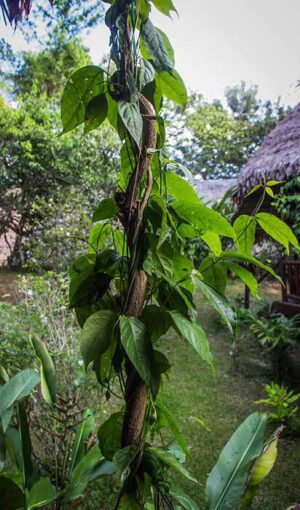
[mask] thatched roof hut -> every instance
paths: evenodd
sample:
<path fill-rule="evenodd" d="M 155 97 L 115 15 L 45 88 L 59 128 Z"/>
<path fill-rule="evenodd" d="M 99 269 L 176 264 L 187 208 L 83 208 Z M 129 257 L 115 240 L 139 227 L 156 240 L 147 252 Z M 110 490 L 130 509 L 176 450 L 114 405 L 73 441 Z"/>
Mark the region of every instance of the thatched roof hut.
<path fill-rule="evenodd" d="M 235 202 L 240 205 L 244 196 L 257 184 L 261 184 L 269 180 L 285 181 L 300 175 L 300 102 L 283 121 L 279 123 L 264 140 L 262 144 L 244 166 L 239 175 L 237 185 L 237 191 L 234 198 Z"/>
<path fill-rule="evenodd" d="M 241 214 L 252 214 L 256 207 L 262 194 L 262 187 L 247 197 L 244 196 L 256 186 L 271 180 L 282 181 L 288 181 L 295 177 L 300 176 L 300 102 L 284 120 L 280 122 L 264 140 L 261 145 L 241 170 L 237 183 L 237 190 L 232 198 L 239 207 L 235 217 Z M 282 300 L 274 302 L 272 306 L 273 311 L 291 315 L 300 314 L 300 261 L 291 258 L 281 261 L 281 276 L 286 285 L 282 287 Z M 273 207 L 273 198 L 266 194 L 259 211 L 266 211 L 277 215 L 277 211 Z M 280 190 L 281 184 L 271 188 L 275 193 Z"/>

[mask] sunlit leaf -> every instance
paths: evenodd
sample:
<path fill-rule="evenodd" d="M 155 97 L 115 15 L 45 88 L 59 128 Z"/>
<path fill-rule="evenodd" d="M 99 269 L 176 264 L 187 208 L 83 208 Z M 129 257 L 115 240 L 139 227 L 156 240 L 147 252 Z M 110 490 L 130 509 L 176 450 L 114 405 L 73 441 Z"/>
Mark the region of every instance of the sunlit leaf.
<path fill-rule="evenodd" d="M 171 72 L 165 71 L 159 71 L 157 74 L 157 81 L 163 95 L 177 104 L 183 108 L 185 108 L 187 101 L 188 97 L 186 88 L 182 79 L 177 71 L 173 70 Z"/>
<path fill-rule="evenodd" d="M 253 218 L 247 215 L 240 215 L 235 221 L 233 226 L 236 233 L 236 238 L 235 243 L 238 250 L 246 255 L 250 255 L 255 241 L 256 222 Z"/>
<path fill-rule="evenodd" d="M 182 200 L 176 200 L 170 204 L 171 206 L 179 217 L 194 226 L 199 228 L 203 234 L 209 231 L 232 238 L 235 238 L 236 235 L 230 223 L 219 213 L 211 209 L 200 203 L 199 204 L 193 203 L 188 203 Z"/>
<path fill-rule="evenodd" d="M 164 14 L 170 17 L 170 13 L 173 11 L 177 13 L 177 11 L 174 5 L 172 0 L 152 0 L 153 3 L 158 10 Z"/>
<path fill-rule="evenodd" d="M 185 200 L 190 203 L 201 204 L 201 202 L 193 186 L 191 186 L 187 180 L 182 178 L 177 174 L 173 172 L 166 172 L 165 176 L 166 180 L 166 190 L 168 194 L 179 200 Z"/>
<path fill-rule="evenodd" d="M 298 241 L 296 237 L 293 233 L 289 226 L 273 214 L 265 213 L 258 213 L 255 217 L 261 228 L 271 237 L 286 248 L 287 253 L 288 255 L 290 251 L 289 244 L 290 242 L 295 248 L 299 248 Z"/>

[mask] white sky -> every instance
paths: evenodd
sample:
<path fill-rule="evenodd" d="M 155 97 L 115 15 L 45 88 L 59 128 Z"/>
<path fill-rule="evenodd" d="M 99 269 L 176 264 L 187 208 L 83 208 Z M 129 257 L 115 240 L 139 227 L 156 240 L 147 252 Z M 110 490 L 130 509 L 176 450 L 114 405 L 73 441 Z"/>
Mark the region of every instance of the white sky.
<path fill-rule="evenodd" d="M 155 24 L 166 32 L 175 50 L 176 68 L 181 74 L 188 88 L 202 92 L 208 99 L 223 98 L 223 92 L 226 86 L 237 84 L 242 80 L 259 85 L 259 96 L 263 99 L 276 100 L 280 95 L 285 104 L 295 105 L 300 99 L 300 88 L 296 88 L 296 83 L 300 78 L 300 0 L 173 0 L 179 13 L 179 19 L 175 13 L 172 21 L 153 9 L 152 19 Z M 108 53 L 108 29 L 103 24 L 82 39 L 90 49 L 92 58 L 97 64 L 104 53 Z M 16 50 L 30 49 L 18 32 L 14 36 L 11 30 L 0 25 L 1 34 L 10 42 Z"/>

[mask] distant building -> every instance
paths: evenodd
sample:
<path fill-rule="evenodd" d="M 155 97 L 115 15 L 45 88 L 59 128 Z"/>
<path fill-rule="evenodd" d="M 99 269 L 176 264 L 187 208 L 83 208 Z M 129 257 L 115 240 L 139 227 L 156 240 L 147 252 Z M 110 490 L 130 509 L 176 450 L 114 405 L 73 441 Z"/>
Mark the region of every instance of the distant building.
<path fill-rule="evenodd" d="M 211 179 L 201 180 L 195 178 L 194 182 L 197 192 L 199 196 L 205 203 L 210 202 L 215 202 L 221 200 L 227 192 L 231 189 L 235 189 L 237 183 L 237 179 L 231 178 L 233 179 Z"/>

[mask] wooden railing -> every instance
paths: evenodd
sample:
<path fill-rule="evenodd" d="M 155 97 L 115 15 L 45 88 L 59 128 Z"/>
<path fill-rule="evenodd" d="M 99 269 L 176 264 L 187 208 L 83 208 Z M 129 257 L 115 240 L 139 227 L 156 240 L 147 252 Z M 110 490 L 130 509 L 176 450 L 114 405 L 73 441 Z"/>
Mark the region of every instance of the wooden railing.
<path fill-rule="evenodd" d="M 291 260 L 287 259 L 287 260 L 282 261 L 281 268 L 281 276 L 283 280 L 285 286 L 282 287 L 282 301 L 289 302 L 300 303 L 300 260 Z"/>

